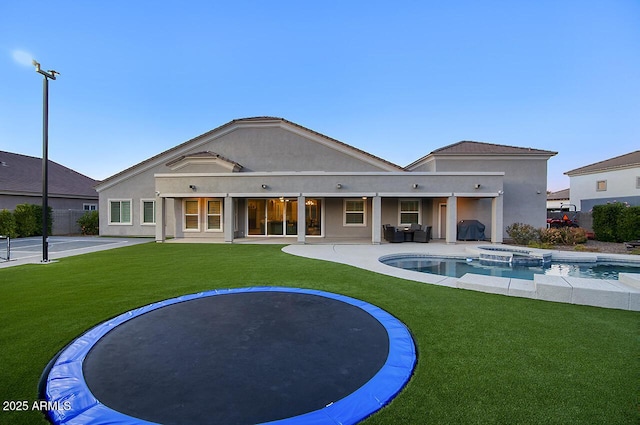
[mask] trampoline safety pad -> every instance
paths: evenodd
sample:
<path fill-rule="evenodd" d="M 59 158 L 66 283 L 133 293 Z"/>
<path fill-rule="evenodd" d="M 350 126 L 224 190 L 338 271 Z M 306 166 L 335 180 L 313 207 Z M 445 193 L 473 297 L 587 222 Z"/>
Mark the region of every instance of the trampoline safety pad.
<path fill-rule="evenodd" d="M 415 346 L 407 328 L 393 316 L 374 305 L 342 295 L 315 290 L 278 287 L 251 287 L 208 291 L 162 301 L 124 313 L 93 328 L 75 340 L 58 355 L 46 376 L 43 398 L 60 409 L 47 412 L 50 419 L 55 424 L 200 424 L 204 423 L 243 424 L 267 423 L 287 425 L 306 424 L 351 424 L 359 422 L 384 406 L 402 389 L 412 374 L 416 360 Z"/>

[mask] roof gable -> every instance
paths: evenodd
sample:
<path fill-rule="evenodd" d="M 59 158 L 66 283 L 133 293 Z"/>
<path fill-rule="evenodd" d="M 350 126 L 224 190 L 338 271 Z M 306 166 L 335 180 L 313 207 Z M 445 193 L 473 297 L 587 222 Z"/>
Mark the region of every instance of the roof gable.
<path fill-rule="evenodd" d="M 191 166 L 216 166 L 230 172 L 236 172 L 243 168 L 242 166 L 236 162 L 230 160 L 216 153 L 209 151 L 205 151 L 184 155 L 170 161 L 166 165 L 172 170 L 179 170 Z"/>
<path fill-rule="evenodd" d="M 572 170 L 565 172 L 564 174 L 569 176 L 581 174 L 586 174 L 631 167 L 640 167 L 640 150 L 638 150 L 633 152 L 598 162 Z"/>
<path fill-rule="evenodd" d="M 0 193 L 30 193 L 37 194 L 42 193 L 42 159 L 10 152 L 0 151 Z M 98 195 L 93 187 L 99 182 L 50 160 L 48 164 L 48 194 L 53 195 L 94 198 Z"/>
<path fill-rule="evenodd" d="M 435 150 L 412 163 L 406 166 L 405 169 L 410 170 L 419 166 L 440 156 L 457 156 L 461 157 L 466 156 L 480 157 L 485 156 L 542 156 L 548 158 L 557 154 L 556 152 L 525 147 L 521 147 L 473 141 L 461 141 Z"/>
<path fill-rule="evenodd" d="M 263 128 L 280 128 L 335 151 L 353 159 L 369 165 L 378 171 L 403 171 L 402 167 L 349 145 L 282 118 L 270 117 L 254 117 L 233 120 L 152 157 L 107 178 L 97 186 L 98 192 L 122 180 L 159 165 L 165 165 L 176 159 L 186 155 L 193 155 L 197 149 L 205 149 L 217 140 L 221 140 L 226 136 L 240 129 Z M 253 171 L 249 164 L 245 164 L 244 159 L 240 159 L 243 171 Z M 237 158 L 220 151 L 230 159 L 224 158 L 233 163 Z"/>

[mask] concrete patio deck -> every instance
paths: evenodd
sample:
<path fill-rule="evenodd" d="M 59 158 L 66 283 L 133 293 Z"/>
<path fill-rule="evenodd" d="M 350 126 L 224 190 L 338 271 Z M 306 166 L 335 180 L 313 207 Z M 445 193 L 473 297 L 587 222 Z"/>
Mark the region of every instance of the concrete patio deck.
<path fill-rule="evenodd" d="M 459 278 L 431 274 L 401 269 L 383 264 L 378 259 L 383 256 L 395 254 L 418 254 L 457 258 L 477 258 L 477 246 L 487 246 L 488 242 L 461 242 L 454 244 L 432 242 L 427 244 L 409 243 L 372 245 L 368 244 L 317 244 L 289 245 L 283 248 L 284 252 L 294 255 L 346 264 L 387 275 L 425 283 L 510 296 L 522 297 L 550 301 L 594 306 L 627 310 L 640 311 L 640 274 L 622 273 L 618 280 L 608 280 L 538 275 L 532 280 L 487 276 L 468 273 Z M 640 264 L 640 257 L 632 255 L 589 253 L 578 253 L 548 250 L 552 255 L 553 260 L 631 262 Z"/>

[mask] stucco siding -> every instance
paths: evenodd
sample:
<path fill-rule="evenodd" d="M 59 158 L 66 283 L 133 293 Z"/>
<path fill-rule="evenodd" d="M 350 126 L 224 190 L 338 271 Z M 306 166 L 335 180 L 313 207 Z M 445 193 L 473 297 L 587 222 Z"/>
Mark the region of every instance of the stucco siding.
<path fill-rule="evenodd" d="M 349 155 L 297 134 L 280 127 L 252 127 L 247 128 L 239 128 L 212 141 L 197 147 L 194 151 L 210 150 L 242 165 L 242 171 L 321 171 L 380 171 L 380 168 Z"/>
<path fill-rule="evenodd" d="M 615 200 L 624 203 L 623 199 L 633 205 L 640 205 L 640 189 L 637 185 L 637 179 L 640 178 L 640 167 L 636 167 L 590 174 L 573 176 L 570 177 L 570 203 L 576 205 L 579 210 L 588 210 L 597 204 Z M 598 181 L 604 182 L 605 190 L 598 190 Z"/>
<path fill-rule="evenodd" d="M 465 159 L 436 159 L 437 171 L 504 171 L 504 197 L 503 201 L 504 215 L 504 227 L 517 222 L 529 224 L 535 227 L 546 227 L 546 198 L 547 176 L 547 160 L 522 157 L 510 157 L 503 159 L 487 159 L 483 158 Z"/>

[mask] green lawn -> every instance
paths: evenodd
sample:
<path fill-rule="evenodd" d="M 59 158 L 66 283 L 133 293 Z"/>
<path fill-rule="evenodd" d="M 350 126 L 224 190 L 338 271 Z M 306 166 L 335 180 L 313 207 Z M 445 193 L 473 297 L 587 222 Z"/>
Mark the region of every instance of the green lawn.
<path fill-rule="evenodd" d="M 186 244 L 146 244 L 68 258 L 53 264 L 13 267 L 0 270 L 0 400 L 36 400 L 38 379 L 47 362 L 64 346 L 92 326 L 125 311 L 156 301 L 208 289 L 268 285 L 289 286 L 319 289 L 361 299 L 385 309 L 409 326 L 418 348 L 417 368 L 408 385 L 389 405 L 365 421 L 369 424 L 609 424 L 640 424 L 639 402 L 640 372 L 640 313 L 514 298 L 422 284 L 381 275 L 344 265 L 290 256 L 274 245 Z M 0 424 L 46 424 L 40 412 L 0 412 Z"/>

